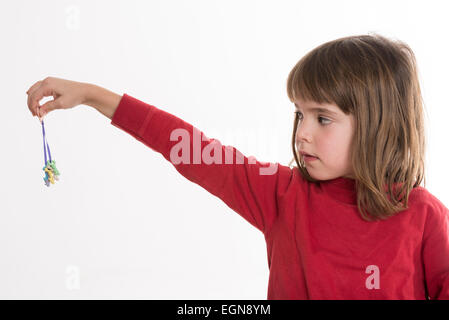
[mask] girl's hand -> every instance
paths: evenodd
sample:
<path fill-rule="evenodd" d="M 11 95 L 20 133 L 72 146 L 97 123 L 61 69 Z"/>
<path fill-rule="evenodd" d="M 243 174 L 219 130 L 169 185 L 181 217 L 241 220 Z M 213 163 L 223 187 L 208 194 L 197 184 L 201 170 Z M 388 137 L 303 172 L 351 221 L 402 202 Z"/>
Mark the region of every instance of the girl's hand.
<path fill-rule="evenodd" d="M 67 109 L 72 108 L 80 104 L 84 104 L 86 100 L 88 84 L 52 77 L 48 77 L 43 80 L 37 82 L 30 87 L 26 93 L 28 94 L 28 102 L 27 100 L 28 107 L 33 116 L 38 116 L 41 122 L 44 116 L 55 109 Z M 53 100 L 48 101 L 40 107 L 39 103 L 41 99 L 49 96 L 53 96 Z"/>

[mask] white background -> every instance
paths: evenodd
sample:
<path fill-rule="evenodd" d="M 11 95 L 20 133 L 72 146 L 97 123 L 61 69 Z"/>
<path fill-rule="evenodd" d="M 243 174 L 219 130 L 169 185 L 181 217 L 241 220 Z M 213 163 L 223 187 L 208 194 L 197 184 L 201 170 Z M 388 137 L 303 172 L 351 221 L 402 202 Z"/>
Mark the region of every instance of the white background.
<path fill-rule="evenodd" d="M 449 29 L 447 1 L 208 1 L 25 1 L 2 2 L 0 13 L 2 117 L 0 125 L 2 181 L 0 191 L 0 299 L 266 299 L 269 273 L 264 235 L 211 194 L 181 176 L 167 160 L 113 125 L 102 114 L 84 104 L 69 110 L 51 112 L 45 119 L 47 139 L 61 175 L 59 181 L 47 188 L 43 180 L 44 157 L 41 124 L 27 109 L 25 92 L 35 82 L 49 76 L 97 84 L 121 95 L 125 93 L 176 115 L 222 143 L 233 146 L 247 156 L 287 165 L 292 158 L 291 139 L 293 107 L 286 94 L 286 82 L 289 71 L 304 54 L 323 43 L 340 37 L 374 32 L 407 42 L 416 54 L 426 109 L 427 142 L 426 188 L 448 207 L 449 203 L 447 161 L 448 118 L 447 75 L 449 70 L 447 33 Z"/>

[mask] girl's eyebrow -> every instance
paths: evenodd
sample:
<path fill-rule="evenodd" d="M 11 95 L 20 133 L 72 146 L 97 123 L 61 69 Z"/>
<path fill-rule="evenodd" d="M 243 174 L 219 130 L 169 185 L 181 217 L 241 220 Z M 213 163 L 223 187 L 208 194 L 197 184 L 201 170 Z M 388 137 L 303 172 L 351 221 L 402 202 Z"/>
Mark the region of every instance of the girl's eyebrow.
<path fill-rule="evenodd" d="M 337 113 L 328 109 L 319 107 L 314 107 L 316 108 L 310 108 L 311 111 L 315 111 L 315 113 L 320 113 L 318 112 L 331 114 L 333 115 L 337 115 Z M 296 107 L 296 109 L 299 109 L 298 105 L 295 102 L 294 104 Z"/>

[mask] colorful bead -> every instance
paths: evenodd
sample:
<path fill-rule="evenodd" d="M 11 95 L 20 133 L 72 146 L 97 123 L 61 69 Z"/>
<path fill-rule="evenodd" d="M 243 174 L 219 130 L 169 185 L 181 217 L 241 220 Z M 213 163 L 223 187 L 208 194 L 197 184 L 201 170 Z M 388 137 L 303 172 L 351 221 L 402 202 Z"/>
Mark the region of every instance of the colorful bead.
<path fill-rule="evenodd" d="M 55 184 L 55 180 L 58 181 L 59 181 L 59 176 L 60 174 L 56 167 L 56 163 L 53 159 L 52 161 L 47 161 L 47 164 L 43 169 L 45 173 L 44 181 L 47 186 L 50 186 L 50 184 Z"/>

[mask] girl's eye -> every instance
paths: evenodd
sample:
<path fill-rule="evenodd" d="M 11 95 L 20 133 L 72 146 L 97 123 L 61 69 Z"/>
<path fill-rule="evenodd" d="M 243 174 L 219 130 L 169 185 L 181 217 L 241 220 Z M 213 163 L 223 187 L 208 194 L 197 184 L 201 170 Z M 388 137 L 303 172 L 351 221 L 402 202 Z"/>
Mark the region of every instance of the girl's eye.
<path fill-rule="evenodd" d="M 322 125 L 326 125 L 330 123 L 332 121 L 323 117 L 319 116 L 318 119 L 318 120 Z M 296 117 L 299 117 L 301 115 L 302 117 L 302 113 L 298 111 L 293 112 L 295 113 Z M 321 122 L 321 119 L 325 121 L 325 123 Z"/>

